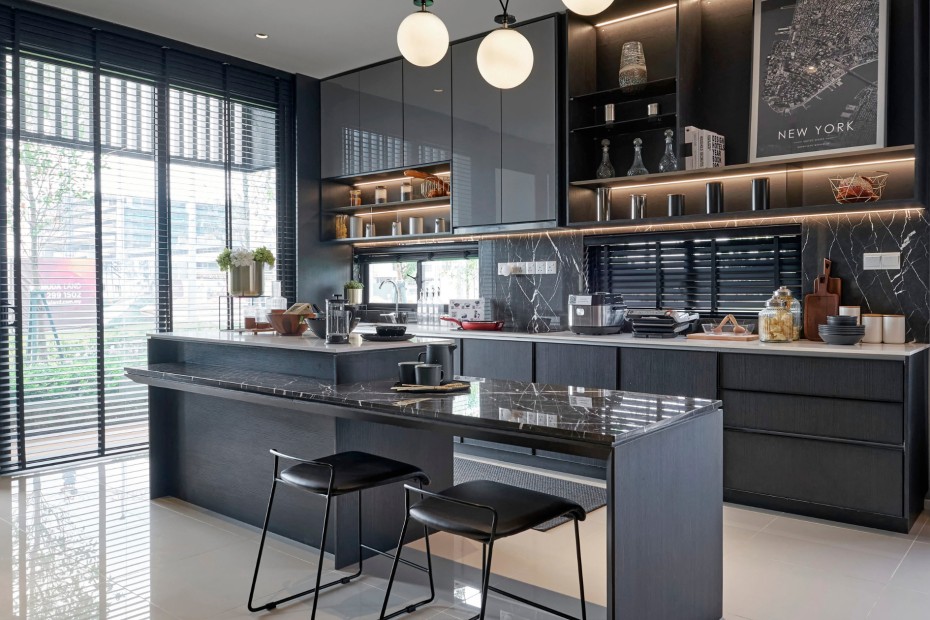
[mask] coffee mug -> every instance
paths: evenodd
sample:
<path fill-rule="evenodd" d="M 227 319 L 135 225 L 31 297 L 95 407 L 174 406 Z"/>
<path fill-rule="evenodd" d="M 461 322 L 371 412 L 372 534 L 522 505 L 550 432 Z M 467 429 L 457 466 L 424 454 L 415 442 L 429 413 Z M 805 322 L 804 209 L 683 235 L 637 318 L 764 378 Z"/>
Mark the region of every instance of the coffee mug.
<path fill-rule="evenodd" d="M 440 386 L 444 375 L 441 365 L 435 364 L 419 364 L 415 366 L 416 384 L 423 386 Z"/>
<path fill-rule="evenodd" d="M 421 363 L 417 361 L 402 362 L 398 363 L 399 376 L 399 380 L 402 384 L 409 385 L 413 385 L 417 383 L 416 370 L 416 367 Z"/>

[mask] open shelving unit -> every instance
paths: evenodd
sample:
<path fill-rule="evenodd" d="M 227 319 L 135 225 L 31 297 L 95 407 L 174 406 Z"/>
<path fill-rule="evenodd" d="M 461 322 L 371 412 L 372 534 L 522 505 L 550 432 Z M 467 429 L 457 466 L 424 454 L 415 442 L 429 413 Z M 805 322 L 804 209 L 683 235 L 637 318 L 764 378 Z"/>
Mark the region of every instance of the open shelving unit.
<path fill-rule="evenodd" d="M 438 176 L 446 181 L 450 179 L 451 161 L 442 161 L 424 165 L 406 167 L 361 174 L 323 179 L 321 189 L 322 204 L 321 233 L 323 243 L 344 244 L 396 240 L 400 243 L 406 240 L 448 235 L 452 221 L 452 196 L 430 198 L 422 197 L 407 201 L 400 201 L 400 187 L 404 181 L 412 181 L 415 196 L 423 180 L 404 176 L 404 170 L 413 170 Z M 363 217 L 365 224 L 375 224 L 376 237 L 336 239 L 336 218 L 347 216 Z M 424 234 L 409 235 L 408 217 L 422 217 L 424 221 Z M 380 185 L 386 187 L 388 194 L 388 202 L 375 205 L 375 188 Z M 352 188 L 361 190 L 361 206 L 349 206 L 349 192 Z M 391 237 L 391 222 L 401 221 L 405 235 Z M 446 232 L 434 233 L 434 223 L 437 218 L 445 219 Z"/>

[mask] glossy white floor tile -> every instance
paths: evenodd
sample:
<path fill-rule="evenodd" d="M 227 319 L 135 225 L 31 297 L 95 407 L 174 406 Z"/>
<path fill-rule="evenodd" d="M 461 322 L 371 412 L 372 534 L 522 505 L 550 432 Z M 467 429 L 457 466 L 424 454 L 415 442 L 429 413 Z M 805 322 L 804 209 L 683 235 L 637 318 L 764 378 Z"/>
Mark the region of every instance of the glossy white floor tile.
<path fill-rule="evenodd" d="M 140 455 L 0 479 L 0 620 L 69 620 L 73 619 L 176 620 L 309 617 L 313 599 L 301 599 L 271 612 L 249 613 L 246 605 L 261 530 L 172 498 L 148 500 L 148 459 Z M 724 614 L 725 620 L 886 619 L 930 618 L 930 517 L 925 513 L 910 534 L 897 534 L 728 504 L 723 508 Z M 494 549 L 493 581 L 517 593 L 577 616 L 578 609 L 573 527 L 569 524 L 544 533 L 532 531 L 500 541 Z M 444 534 L 430 536 L 436 574 L 436 600 L 405 618 L 412 620 L 465 620 L 477 612 L 481 545 Z M 255 598 L 260 603 L 311 588 L 321 556 L 308 546 L 271 535 L 268 540 Z M 348 585 L 332 588 L 319 596 L 319 620 L 374 620 L 379 616 L 391 565 L 385 557 L 365 561 L 364 576 Z M 606 595 L 606 512 L 602 509 L 591 513 L 580 527 L 589 620 L 602 620 Z M 389 605 L 389 611 L 429 595 L 426 575 L 401 565 Z M 489 620 L 556 620 L 550 616 L 492 594 L 488 612 Z M 423 541 L 406 546 L 403 557 L 423 562 Z M 341 577 L 329 558 L 323 558 L 323 582 Z"/>

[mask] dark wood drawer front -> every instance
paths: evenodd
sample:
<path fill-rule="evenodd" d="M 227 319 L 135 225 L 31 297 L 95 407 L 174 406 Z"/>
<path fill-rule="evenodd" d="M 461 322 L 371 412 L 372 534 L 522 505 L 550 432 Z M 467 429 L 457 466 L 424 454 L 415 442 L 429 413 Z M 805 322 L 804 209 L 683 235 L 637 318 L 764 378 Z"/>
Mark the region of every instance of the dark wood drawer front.
<path fill-rule="evenodd" d="M 474 377 L 529 382 L 533 382 L 533 342 L 498 341 L 471 339 L 463 339 L 462 343 L 463 351 L 463 375 Z"/>
<path fill-rule="evenodd" d="M 898 450 L 728 430 L 724 432 L 724 488 L 894 516 L 903 516 L 903 452 Z"/>
<path fill-rule="evenodd" d="M 618 350 L 613 347 L 586 345 L 570 345 L 543 343 L 537 343 L 536 348 L 536 383 L 616 390 L 618 385 Z"/>
<path fill-rule="evenodd" d="M 724 426 L 762 430 L 903 445 L 904 437 L 903 404 L 765 393 L 721 390 L 720 398 L 723 402 Z"/>
<path fill-rule="evenodd" d="M 904 362 L 885 360 L 868 360 L 841 358 L 823 358 L 770 355 L 722 353 L 720 365 L 720 388 L 844 398 L 904 402 L 903 380 L 904 374 Z"/>
<path fill-rule="evenodd" d="M 622 350 L 620 356 L 620 389 L 624 390 L 664 395 L 695 397 L 711 399 L 715 398 L 717 381 L 716 364 L 716 354 L 712 352 L 647 349 L 627 347 Z"/>

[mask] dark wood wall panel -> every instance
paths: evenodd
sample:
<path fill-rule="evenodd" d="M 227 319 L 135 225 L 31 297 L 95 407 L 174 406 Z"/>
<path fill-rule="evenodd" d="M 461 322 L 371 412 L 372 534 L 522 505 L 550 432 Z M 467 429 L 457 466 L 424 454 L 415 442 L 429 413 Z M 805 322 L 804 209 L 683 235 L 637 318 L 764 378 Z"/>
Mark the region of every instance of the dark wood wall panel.
<path fill-rule="evenodd" d="M 904 406 L 899 403 L 891 403 L 727 390 L 721 390 L 720 397 L 725 404 L 724 413 L 724 426 L 741 428 L 885 443 L 901 446 L 904 441 Z"/>
<path fill-rule="evenodd" d="M 629 347 L 622 351 L 620 357 L 620 387 L 624 390 L 656 394 L 705 398 L 712 399 L 716 397 L 717 376 L 716 363 L 716 354 L 712 352 L 704 352 L 633 348 Z"/>
<path fill-rule="evenodd" d="M 736 354 L 722 353 L 720 363 L 720 387 L 730 389 L 868 400 L 899 402 L 904 401 L 904 367 L 900 361 L 801 357 L 775 355 Z"/>
<path fill-rule="evenodd" d="M 729 463 L 724 472 L 724 488 L 729 489 L 899 517 L 903 516 L 904 454 L 902 450 L 727 430 L 724 435 L 724 461 Z"/>
<path fill-rule="evenodd" d="M 618 389 L 618 367 L 620 350 L 613 347 L 536 343 L 536 383 L 542 383 L 604 389 Z"/>

